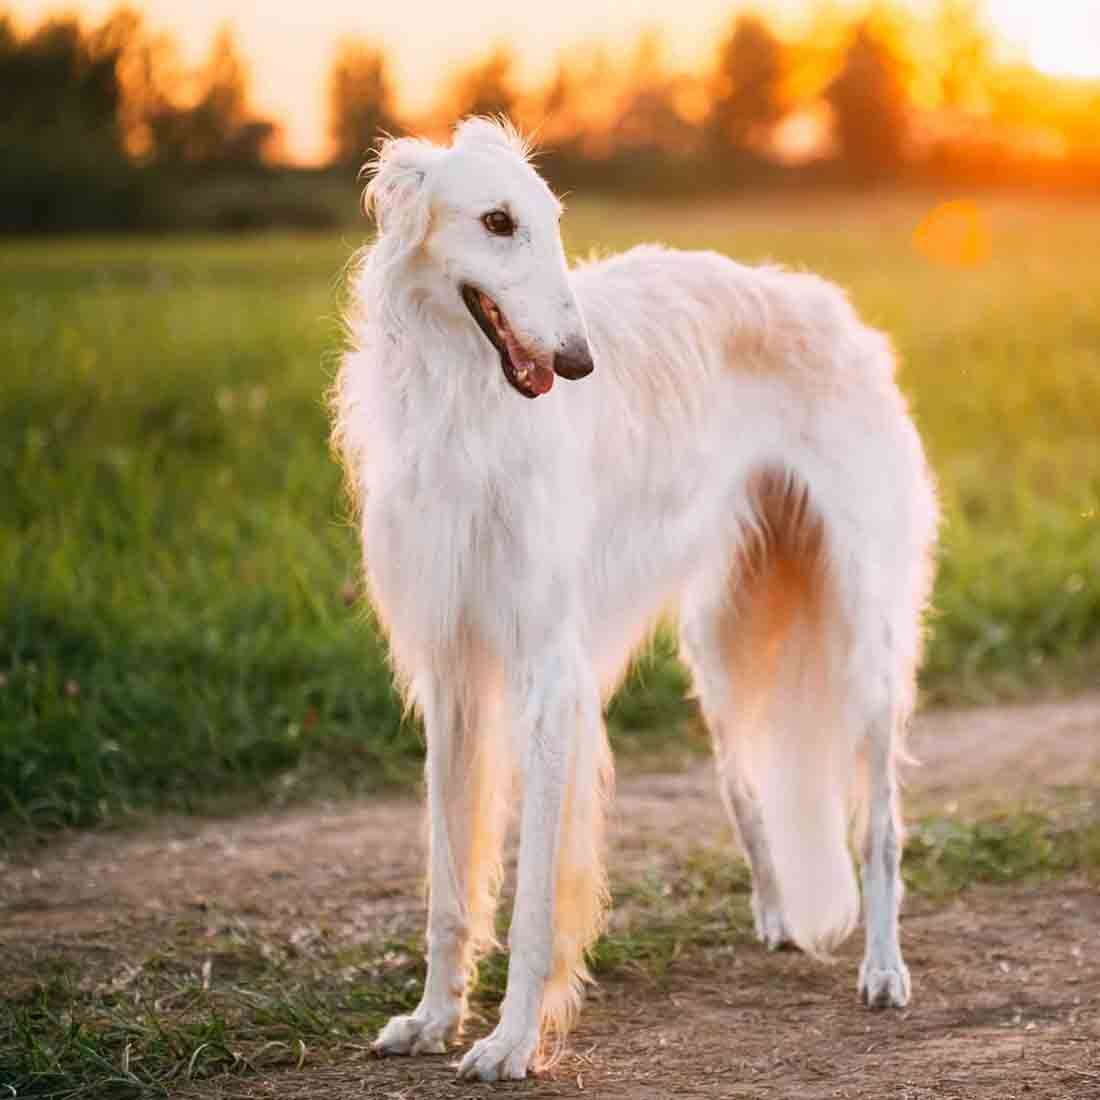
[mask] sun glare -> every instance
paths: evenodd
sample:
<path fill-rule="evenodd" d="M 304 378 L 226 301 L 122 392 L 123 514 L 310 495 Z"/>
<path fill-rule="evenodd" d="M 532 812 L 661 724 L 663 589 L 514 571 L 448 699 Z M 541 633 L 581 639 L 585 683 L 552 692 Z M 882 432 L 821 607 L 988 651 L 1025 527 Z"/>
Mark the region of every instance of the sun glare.
<path fill-rule="evenodd" d="M 1028 61 L 1038 69 L 1052 76 L 1100 79 L 1100 0 L 991 0 L 990 11 L 994 24 L 1007 41 L 1022 49 Z"/>
<path fill-rule="evenodd" d="M 1044 33 L 1045 28 L 1040 28 L 1030 52 L 1032 62 L 1038 69 L 1051 75 L 1084 78 L 1100 78 L 1100 32 L 1090 40 L 1087 36 L 1076 36 L 1070 30 L 1065 33 Z"/>

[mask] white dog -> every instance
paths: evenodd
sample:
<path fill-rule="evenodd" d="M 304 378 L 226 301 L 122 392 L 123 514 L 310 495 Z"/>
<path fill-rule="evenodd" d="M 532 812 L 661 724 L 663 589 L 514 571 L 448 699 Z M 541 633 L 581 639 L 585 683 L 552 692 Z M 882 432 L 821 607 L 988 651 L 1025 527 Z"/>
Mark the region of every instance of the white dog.
<path fill-rule="evenodd" d="M 336 385 L 336 437 L 357 502 L 371 598 L 388 636 L 399 685 L 426 721 L 430 849 L 427 985 L 416 1011 L 390 1020 L 374 1044 L 380 1054 L 442 1052 L 459 1031 L 475 957 L 492 939 L 504 824 L 515 778 L 522 792 L 521 830 L 507 988 L 497 1028 L 464 1056 L 459 1074 L 488 1081 L 526 1076 L 546 1032 L 563 1033 L 575 1016 L 586 975 L 585 953 L 601 930 L 608 894 L 601 852 L 611 766 L 600 707 L 660 615 L 678 610 L 682 645 L 716 749 L 721 792 L 753 868 L 756 930 L 768 948 L 787 941 L 824 956 L 856 925 L 861 907 L 847 840 L 853 816 L 861 848 L 867 941 L 858 987 L 870 1006 L 905 1006 L 911 986 L 898 944 L 901 834 L 895 766 L 912 697 L 938 510 L 919 440 L 895 383 L 888 341 L 860 323 L 841 291 L 811 275 L 744 267 L 720 255 L 645 247 L 569 270 L 558 230 L 562 206 L 532 167 L 510 128 L 476 118 L 459 125 L 450 148 L 408 138 L 383 143 L 365 198 L 380 226 L 354 281 L 353 340 Z"/>

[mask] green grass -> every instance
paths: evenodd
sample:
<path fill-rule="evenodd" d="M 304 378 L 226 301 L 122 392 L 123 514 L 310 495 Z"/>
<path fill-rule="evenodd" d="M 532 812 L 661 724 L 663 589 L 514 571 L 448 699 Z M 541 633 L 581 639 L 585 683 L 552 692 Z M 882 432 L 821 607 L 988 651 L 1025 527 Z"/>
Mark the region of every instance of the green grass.
<path fill-rule="evenodd" d="M 357 551 L 327 447 L 324 397 L 339 345 L 340 276 L 354 239 L 278 236 L 236 240 L 7 242 L 0 258 L 0 816 L 37 827 L 92 823 L 150 809 L 192 809 L 409 783 L 418 771 L 419 739 L 390 693 L 383 650 L 362 613 L 347 607 L 357 576 Z M 1100 239 L 1100 207 L 999 202 L 992 207 L 993 259 L 977 272 L 937 269 L 913 251 L 909 234 L 929 202 L 912 198 L 683 205 L 574 203 L 566 222 L 570 250 L 615 249 L 648 238 L 807 267 L 843 282 L 867 317 L 893 333 L 904 361 L 902 376 L 939 477 L 947 518 L 923 690 L 929 702 L 973 701 L 1079 687 L 1100 663 L 1100 261 L 1089 242 Z M 684 680 L 666 644 L 612 708 L 619 747 L 650 749 L 685 725 Z"/>
<path fill-rule="evenodd" d="M 18 974 L 0 1011 L 0 1084 L 17 1089 L 19 1096 L 73 1100 L 130 1100 L 173 1095 L 189 1082 L 225 1075 L 242 1075 L 363 1057 L 370 1039 L 388 1016 L 414 1008 L 424 979 L 423 945 L 418 938 L 380 941 L 352 948 L 328 942 L 323 931 L 306 943 L 259 933 L 211 913 L 198 922 L 179 924 L 173 939 L 152 952 L 113 962 L 111 974 L 92 977 L 87 962 L 56 956 L 27 979 Z M 748 868 L 724 849 L 700 849 L 668 880 L 653 878 L 615 891 L 615 906 L 628 916 L 598 942 L 591 967 L 598 977 L 660 985 L 680 959 L 703 958 L 707 952 L 735 950 L 752 942 Z M 938 904 L 973 885 L 1044 881 L 1071 873 L 1100 881 L 1100 807 L 1085 802 L 1073 817 L 1012 814 L 976 823 L 931 819 L 919 824 L 907 847 L 903 871 L 911 893 Z M 506 957 L 495 953 L 482 961 L 474 1008 L 491 1009 L 504 996 Z"/>

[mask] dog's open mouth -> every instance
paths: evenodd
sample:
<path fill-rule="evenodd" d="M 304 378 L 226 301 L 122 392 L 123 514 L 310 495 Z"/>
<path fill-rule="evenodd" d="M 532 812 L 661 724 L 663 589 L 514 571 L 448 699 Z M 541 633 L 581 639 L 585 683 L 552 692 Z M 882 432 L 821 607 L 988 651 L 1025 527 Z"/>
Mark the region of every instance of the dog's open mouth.
<path fill-rule="evenodd" d="M 554 384 L 554 371 L 552 365 L 531 355 L 516 338 L 502 312 L 493 300 L 487 295 L 468 284 L 463 284 L 461 288 L 462 297 L 473 318 L 499 354 L 504 376 L 512 387 L 525 397 L 533 399 L 549 391 Z"/>

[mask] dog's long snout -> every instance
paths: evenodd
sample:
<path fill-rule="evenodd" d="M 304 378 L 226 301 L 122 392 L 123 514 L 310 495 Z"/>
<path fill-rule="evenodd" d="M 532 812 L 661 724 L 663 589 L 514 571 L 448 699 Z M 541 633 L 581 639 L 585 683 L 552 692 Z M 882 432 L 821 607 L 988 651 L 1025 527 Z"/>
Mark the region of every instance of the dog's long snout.
<path fill-rule="evenodd" d="M 594 366 L 593 360 L 587 342 L 581 340 L 569 344 L 554 354 L 553 367 L 556 374 L 568 380 L 577 380 L 583 378 L 592 373 Z"/>

